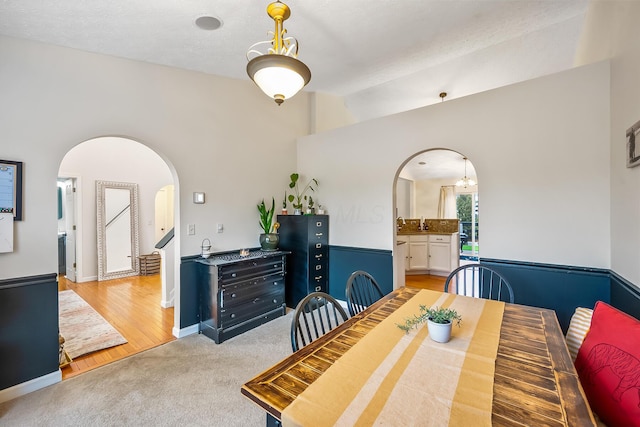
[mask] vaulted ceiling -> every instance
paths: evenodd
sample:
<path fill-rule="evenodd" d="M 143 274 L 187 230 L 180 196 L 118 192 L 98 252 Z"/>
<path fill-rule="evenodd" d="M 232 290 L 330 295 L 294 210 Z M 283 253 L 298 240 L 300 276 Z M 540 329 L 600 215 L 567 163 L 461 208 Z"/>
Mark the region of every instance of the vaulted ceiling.
<path fill-rule="evenodd" d="M 289 35 L 297 38 L 300 44 L 299 58 L 312 70 L 312 80 L 305 90 L 329 93 L 344 97 L 346 104 L 357 120 L 365 120 L 440 102 L 439 93 L 445 90 L 452 99 L 566 69 L 572 68 L 589 0 L 284 0 L 291 8 L 291 18 L 284 23 Z M 246 80 L 246 52 L 253 43 L 269 39 L 267 32 L 273 29 L 273 21 L 266 14 L 267 0 L 120 0 L 98 1 L 76 0 L 5 0 L 0 3 L 0 34 L 110 55 Z M 201 15 L 219 18 L 223 25 L 218 30 L 203 30 L 194 23 Z"/>

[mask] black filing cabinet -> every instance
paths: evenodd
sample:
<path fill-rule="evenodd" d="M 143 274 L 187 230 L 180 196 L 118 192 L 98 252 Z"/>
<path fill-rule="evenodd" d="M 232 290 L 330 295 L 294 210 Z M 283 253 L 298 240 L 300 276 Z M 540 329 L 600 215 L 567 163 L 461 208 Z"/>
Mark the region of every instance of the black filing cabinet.
<path fill-rule="evenodd" d="M 200 332 L 219 343 L 285 314 L 286 310 L 285 299 L 286 252 L 280 251 L 271 252 L 261 251 L 252 251 L 247 257 L 232 253 L 216 255 L 209 258 L 196 260 L 200 265 Z"/>
<path fill-rule="evenodd" d="M 280 236 L 279 248 L 286 251 L 290 251 L 288 262 L 285 290 L 287 306 L 293 308 L 308 294 L 315 291 L 329 292 L 328 279 L 329 253 L 328 248 L 329 234 L 329 215 L 278 215 L 277 221 L 281 224 L 278 232 Z"/>

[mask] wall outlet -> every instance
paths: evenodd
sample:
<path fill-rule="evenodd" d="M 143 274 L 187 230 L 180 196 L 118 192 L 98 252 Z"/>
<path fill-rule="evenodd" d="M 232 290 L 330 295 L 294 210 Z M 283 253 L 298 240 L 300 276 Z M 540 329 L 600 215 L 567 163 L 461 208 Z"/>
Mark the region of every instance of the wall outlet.
<path fill-rule="evenodd" d="M 195 224 L 188 224 L 188 235 L 195 235 Z"/>
<path fill-rule="evenodd" d="M 223 224 L 219 223 L 217 225 L 217 233 L 222 233 L 224 229 L 224 228 Z"/>

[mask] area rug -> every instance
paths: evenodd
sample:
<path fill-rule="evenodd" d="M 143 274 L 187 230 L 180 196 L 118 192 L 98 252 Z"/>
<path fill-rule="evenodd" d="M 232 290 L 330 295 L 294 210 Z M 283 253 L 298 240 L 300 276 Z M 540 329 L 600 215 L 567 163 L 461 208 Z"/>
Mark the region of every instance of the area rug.
<path fill-rule="evenodd" d="M 72 359 L 88 353 L 126 343 L 126 339 L 110 324 L 84 300 L 72 290 L 59 291 L 59 327 L 61 335 L 65 338 L 64 348 Z"/>

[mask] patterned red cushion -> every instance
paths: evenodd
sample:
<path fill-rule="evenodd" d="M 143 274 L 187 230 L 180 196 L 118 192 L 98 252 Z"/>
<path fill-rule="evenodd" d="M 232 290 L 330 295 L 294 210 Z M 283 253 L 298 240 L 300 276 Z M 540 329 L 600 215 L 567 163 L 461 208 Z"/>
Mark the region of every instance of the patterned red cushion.
<path fill-rule="evenodd" d="M 575 365 L 588 400 L 593 410 L 609 427 L 622 426 L 640 426 L 640 321 L 598 300 L 595 306 L 590 328 L 576 358 Z"/>

